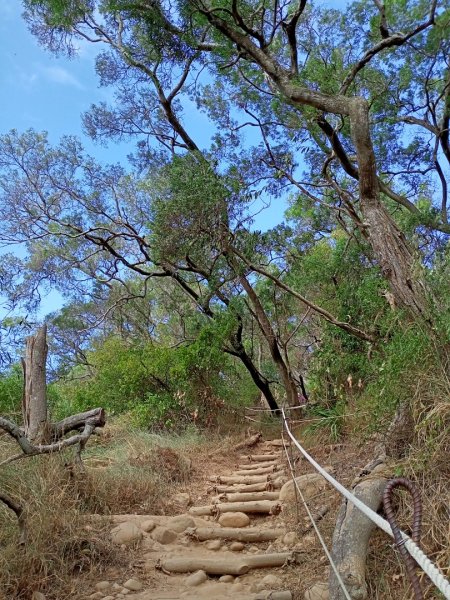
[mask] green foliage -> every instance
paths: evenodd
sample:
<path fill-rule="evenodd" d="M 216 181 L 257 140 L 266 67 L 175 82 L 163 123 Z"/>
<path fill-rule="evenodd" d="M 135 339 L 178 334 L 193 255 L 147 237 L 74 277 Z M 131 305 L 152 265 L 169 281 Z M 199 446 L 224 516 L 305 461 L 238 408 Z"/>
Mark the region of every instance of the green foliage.
<path fill-rule="evenodd" d="M 90 371 L 78 368 L 73 370 L 71 379 L 51 385 L 54 396 L 53 411 L 58 418 L 96 406 L 102 406 L 111 414 L 129 413 L 133 424 L 140 427 L 185 428 L 190 422 L 202 425 L 211 418 L 215 418 L 220 407 L 227 403 L 251 401 L 255 396 L 255 389 L 249 378 L 233 360 L 226 357 L 220 347 L 221 337 L 215 333 L 213 325 L 205 327 L 193 343 L 170 348 L 155 344 L 130 343 L 116 337 L 109 337 L 88 353 Z M 242 382 L 242 387 L 247 390 L 247 399 L 243 393 L 238 399 L 234 393 L 237 382 Z"/>
<path fill-rule="evenodd" d="M 0 375 L 0 414 L 6 416 L 14 416 L 21 415 L 21 403 L 23 391 L 23 374 L 20 365 L 14 365 L 8 370 Z"/>
<path fill-rule="evenodd" d="M 306 427 L 305 433 L 315 433 L 323 429 L 328 430 L 331 440 L 334 442 L 338 440 L 341 434 L 344 425 L 345 409 L 345 401 L 339 401 L 333 406 L 321 406 L 319 405 L 310 407 L 308 410 L 306 419 L 314 421 Z"/>

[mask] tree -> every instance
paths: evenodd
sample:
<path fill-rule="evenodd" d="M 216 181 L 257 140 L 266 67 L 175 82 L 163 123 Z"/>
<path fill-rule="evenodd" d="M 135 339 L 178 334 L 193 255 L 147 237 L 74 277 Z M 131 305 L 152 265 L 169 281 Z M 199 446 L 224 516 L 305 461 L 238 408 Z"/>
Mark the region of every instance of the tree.
<path fill-rule="evenodd" d="M 448 233 L 447 187 L 441 162 L 450 158 L 448 147 L 448 40 L 445 32 L 450 13 L 438 2 L 410 2 L 406 11 L 380 3 L 356 2 L 348 7 L 346 16 L 334 10 L 320 10 L 306 1 L 279 6 L 276 2 L 219 3 L 196 0 L 184 1 L 176 13 L 163 3 L 117 2 L 112 5 L 54 2 L 50 0 L 27 1 L 27 19 L 42 42 L 53 50 L 71 49 L 70 42 L 77 37 L 103 43 L 110 49 L 99 57 L 97 67 L 103 82 L 117 88 L 117 107 L 96 106 L 84 119 L 88 130 L 95 138 L 139 135 L 147 141 L 152 135 L 172 149 L 199 150 L 178 116 L 181 100 L 190 93 L 224 132 L 218 136 L 222 156 L 229 160 L 237 155 L 232 148 L 245 124 L 260 129 L 262 145 L 249 154 L 265 166 L 253 168 L 250 173 L 273 183 L 274 178 L 297 188 L 318 207 L 327 201 L 340 217 L 348 218 L 368 241 L 398 305 L 429 322 L 430 301 L 416 251 L 392 216 L 392 208 L 410 213 L 419 226 Z M 311 153 L 309 180 L 297 175 L 298 156 L 301 151 Z M 215 85 L 198 85 L 197 78 L 207 60 Z M 442 188 L 440 208 L 433 208 L 435 201 L 431 188 L 436 174 Z M 417 85 L 412 75 L 418 63 L 424 79 Z M 148 103 L 142 96 L 143 87 L 154 87 Z M 405 169 L 405 159 L 413 154 L 414 164 Z M 344 39 L 355 40 L 351 48 L 346 47 Z M 432 133 L 432 139 L 425 140 L 424 131 Z M 393 139 L 388 130 L 392 125 L 396 133 Z M 241 175 L 244 161 L 238 160 Z"/>
<path fill-rule="evenodd" d="M 37 334 L 28 338 L 26 348 L 26 355 L 23 361 L 24 375 L 24 388 L 22 409 L 23 421 L 23 427 L 18 426 L 15 422 L 4 417 L 0 417 L 0 429 L 11 437 L 20 448 L 21 453 L 9 457 L 1 461 L 0 466 L 4 465 L 24 457 L 55 453 L 72 446 L 77 446 L 77 457 L 81 464 L 81 453 L 96 427 L 103 427 L 106 421 L 105 412 L 102 408 L 96 408 L 80 414 L 74 415 L 55 423 L 49 423 L 45 375 L 46 371 L 47 346 L 46 339 L 46 326 L 38 330 Z M 16 514 L 21 535 L 19 543 L 24 544 L 26 539 L 26 520 L 23 505 L 2 491 L 0 491 L 0 500 Z M 75 435 L 66 437 L 67 434 L 77 430 Z"/>

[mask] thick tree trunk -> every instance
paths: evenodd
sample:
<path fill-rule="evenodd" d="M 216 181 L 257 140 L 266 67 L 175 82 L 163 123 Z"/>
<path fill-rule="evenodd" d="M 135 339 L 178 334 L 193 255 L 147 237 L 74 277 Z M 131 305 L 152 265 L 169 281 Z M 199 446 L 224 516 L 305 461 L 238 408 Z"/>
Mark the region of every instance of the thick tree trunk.
<path fill-rule="evenodd" d="M 378 261 L 383 274 L 389 282 L 396 304 L 400 307 L 405 308 L 414 316 L 429 322 L 429 300 L 425 284 L 421 275 L 419 261 L 414 252 L 381 201 L 375 158 L 370 132 L 368 103 L 364 99 L 356 98 L 351 101 L 350 117 L 352 136 L 357 151 L 360 197 L 360 205 L 369 242 Z"/>
<path fill-rule="evenodd" d="M 27 338 L 26 343 L 25 358 L 21 360 L 24 374 L 24 386 L 22 407 L 25 436 L 33 443 L 47 443 L 49 439 L 48 410 L 47 404 L 46 381 L 46 363 L 48 348 L 46 340 L 46 327 L 45 325 L 37 331 L 36 335 Z"/>

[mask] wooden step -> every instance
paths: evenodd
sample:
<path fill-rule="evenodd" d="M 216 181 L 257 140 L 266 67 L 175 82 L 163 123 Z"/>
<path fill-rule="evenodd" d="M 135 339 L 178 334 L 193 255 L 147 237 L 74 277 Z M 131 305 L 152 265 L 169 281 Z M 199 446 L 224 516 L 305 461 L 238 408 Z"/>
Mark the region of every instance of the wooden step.
<path fill-rule="evenodd" d="M 263 501 L 241 502 L 232 502 L 220 503 L 207 506 L 192 507 L 189 509 L 189 513 L 197 516 L 208 515 L 215 515 L 227 512 L 259 513 L 274 514 L 279 514 L 281 511 L 281 505 L 278 501 L 261 500 Z"/>
<path fill-rule="evenodd" d="M 188 536 L 199 541 L 204 541 L 214 539 L 221 539 L 244 542 L 255 543 L 273 541 L 281 537 L 286 533 L 284 529 L 241 528 L 219 527 L 199 527 L 195 528 L 189 528 L 184 532 Z"/>

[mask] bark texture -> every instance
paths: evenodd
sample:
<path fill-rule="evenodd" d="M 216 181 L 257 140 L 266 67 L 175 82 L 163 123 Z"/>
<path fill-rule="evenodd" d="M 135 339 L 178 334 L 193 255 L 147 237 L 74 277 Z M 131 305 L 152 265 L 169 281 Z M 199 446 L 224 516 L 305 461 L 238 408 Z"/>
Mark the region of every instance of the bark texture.
<path fill-rule="evenodd" d="M 365 578 L 367 553 L 370 537 L 376 525 L 350 502 L 344 500 L 339 512 L 333 536 L 333 546 L 332 555 L 345 586 L 353 600 L 364 600 L 368 598 L 367 586 Z M 352 490 L 353 494 L 376 512 L 381 506 L 383 492 L 387 481 L 380 473 L 384 465 L 378 465 L 368 476 L 354 486 Z M 337 579 L 331 569 L 329 582 L 330 600 L 346 600 Z"/>
<path fill-rule="evenodd" d="M 22 361 L 24 376 L 24 386 L 22 406 L 24 429 L 26 437 L 32 442 L 42 443 L 49 442 L 48 413 L 46 387 L 46 362 L 48 350 L 46 339 L 46 327 L 45 325 L 37 331 L 36 335 L 28 337 L 26 341 L 25 357 Z"/>

